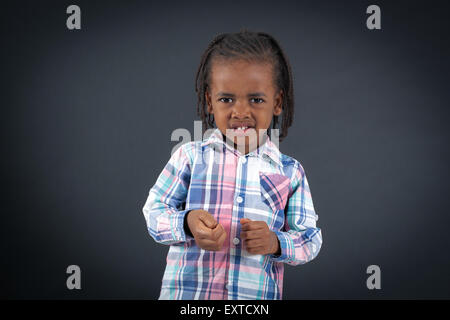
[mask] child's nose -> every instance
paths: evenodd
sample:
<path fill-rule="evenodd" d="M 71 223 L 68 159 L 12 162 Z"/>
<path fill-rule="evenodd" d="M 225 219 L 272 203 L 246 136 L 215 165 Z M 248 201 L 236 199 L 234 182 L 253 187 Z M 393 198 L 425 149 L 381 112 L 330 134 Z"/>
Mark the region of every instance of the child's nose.
<path fill-rule="evenodd" d="M 241 117 L 245 117 L 249 115 L 250 113 L 250 104 L 244 101 L 238 101 L 234 104 L 233 109 L 233 115 L 240 118 Z"/>

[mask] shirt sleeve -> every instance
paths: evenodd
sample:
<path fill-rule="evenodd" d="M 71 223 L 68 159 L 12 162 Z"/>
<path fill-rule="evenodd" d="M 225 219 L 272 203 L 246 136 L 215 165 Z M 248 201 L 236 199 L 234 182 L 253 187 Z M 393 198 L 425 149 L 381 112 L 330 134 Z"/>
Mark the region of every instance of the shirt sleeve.
<path fill-rule="evenodd" d="M 150 190 L 143 211 L 149 233 L 154 240 L 159 243 L 169 245 L 185 242 L 194 238 L 187 234 L 184 229 L 184 220 L 185 216 L 190 210 L 184 210 L 191 174 L 191 165 L 187 154 L 186 149 L 189 144 L 184 144 L 177 149 L 172 155 L 169 161 L 159 175 L 154 185 Z"/>
<path fill-rule="evenodd" d="M 280 243 L 281 254 L 278 256 L 272 254 L 270 257 L 272 261 L 283 262 L 292 265 L 304 264 L 314 259 L 318 254 L 322 245 L 322 238 L 321 229 L 316 227 L 316 223 L 318 216 L 315 212 L 308 182 L 303 168 L 299 162 L 296 162 L 294 173 L 294 184 L 292 194 L 285 209 L 285 220 L 284 231 L 275 231 Z"/>

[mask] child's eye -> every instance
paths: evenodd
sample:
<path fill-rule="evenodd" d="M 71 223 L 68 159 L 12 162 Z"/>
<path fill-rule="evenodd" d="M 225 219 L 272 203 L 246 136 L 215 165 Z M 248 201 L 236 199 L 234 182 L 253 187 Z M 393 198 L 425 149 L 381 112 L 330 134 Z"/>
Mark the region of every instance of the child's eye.
<path fill-rule="evenodd" d="M 227 103 L 231 102 L 232 99 L 230 98 L 220 98 L 219 101 L 222 102 Z"/>
<path fill-rule="evenodd" d="M 265 102 L 263 99 L 259 98 L 252 98 L 251 101 L 258 104 L 261 103 Z"/>

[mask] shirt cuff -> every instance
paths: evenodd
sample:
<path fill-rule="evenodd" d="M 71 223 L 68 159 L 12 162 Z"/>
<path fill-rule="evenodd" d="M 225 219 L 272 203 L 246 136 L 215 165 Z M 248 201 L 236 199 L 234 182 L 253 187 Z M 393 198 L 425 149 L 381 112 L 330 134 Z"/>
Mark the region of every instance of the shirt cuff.
<path fill-rule="evenodd" d="M 269 257 L 273 262 L 288 262 L 292 260 L 292 250 L 289 248 L 293 248 L 292 239 L 286 233 L 279 231 L 273 231 L 276 235 L 279 241 L 281 254 L 279 255 L 270 254 Z"/>
<path fill-rule="evenodd" d="M 173 240 L 177 242 L 183 242 L 193 240 L 194 238 L 186 233 L 184 229 L 184 220 L 187 213 L 194 209 L 186 209 L 188 210 L 183 210 L 176 213 L 172 213 L 170 216 L 171 229 L 172 233 Z"/>

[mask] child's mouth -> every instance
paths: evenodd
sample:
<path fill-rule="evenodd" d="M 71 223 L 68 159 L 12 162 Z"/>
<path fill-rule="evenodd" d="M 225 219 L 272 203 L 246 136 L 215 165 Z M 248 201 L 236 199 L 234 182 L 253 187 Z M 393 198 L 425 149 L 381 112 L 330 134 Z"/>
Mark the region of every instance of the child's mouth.
<path fill-rule="evenodd" d="M 237 123 L 231 124 L 229 128 L 226 130 L 230 130 L 229 136 L 241 137 L 244 136 L 249 137 L 256 134 L 255 127 L 252 123 L 247 123 L 243 122 L 241 123 Z"/>
<path fill-rule="evenodd" d="M 252 137 L 255 137 L 256 139 L 256 132 L 254 127 L 251 127 L 244 126 L 240 127 L 236 127 L 231 129 L 232 131 L 232 135 L 236 137 L 245 137 L 253 139 Z"/>
<path fill-rule="evenodd" d="M 233 128 L 233 131 L 234 133 L 243 134 L 247 133 L 250 129 L 254 129 L 251 127 L 242 126 L 242 127 Z"/>

